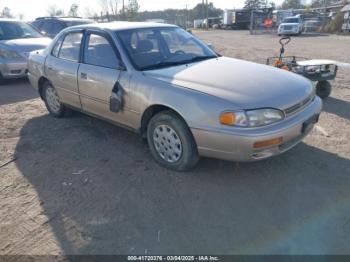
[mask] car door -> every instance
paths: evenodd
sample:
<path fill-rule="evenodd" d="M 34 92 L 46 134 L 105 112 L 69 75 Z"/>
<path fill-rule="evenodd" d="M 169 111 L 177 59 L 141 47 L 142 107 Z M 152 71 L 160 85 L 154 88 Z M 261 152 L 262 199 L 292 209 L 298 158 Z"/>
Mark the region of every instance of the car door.
<path fill-rule="evenodd" d="M 59 38 L 51 52 L 47 57 L 45 65 L 45 71 L 48 78 L 52 83 L 56 90 L 60 98 L 61 102 L 75 107 L 80 109 L 81 105 L 77 81 L 77 75 L 79 67 L 81 43 L 83 36 L 83 31 L 72 31 Z"/>
<path fill-rule="evenodd" d="M 117 48 L 113 42 L 112 38 L 106 33 L 98 31 L 86 32 L 82 63 L 79 68 L 78 77 L 78 82 L 82 105 L 83 110 L 108 119 L 127 125 L 129 125 L 128 120 L 128 113 L 131 113 L 127 110 L 129 103 L 129 76 L 124 67 Z M 112 112 L 110 108 L 110 99 L 113 92 L 117 92 L 119 88 L 123 90 L 123 109 L 119 112 Z"/>

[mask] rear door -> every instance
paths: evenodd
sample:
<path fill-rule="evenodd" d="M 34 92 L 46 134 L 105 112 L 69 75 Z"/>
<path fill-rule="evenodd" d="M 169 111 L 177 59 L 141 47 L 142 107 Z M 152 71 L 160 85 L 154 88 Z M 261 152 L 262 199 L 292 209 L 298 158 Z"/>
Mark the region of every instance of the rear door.
<path fill-rule="evenodd" d="M 51 53 L 47 57 L 45 65 L 45 70 L 46 74 L 56 89 L 62 103 L 68 104 L 81 109 L 77 79 L 77 75 L 80 63 L 80 56 L 81 44 L 83 37 L 83 31 L 72 31 L 61 37 L 56 43 Z"/>
<path fill-rule="evenodd" d="M 128 104 L 128 96 L 124 94 L 128 91 L 128 77 L 126 71 L 122 70 L 121 69 L 122 62 L 117 48 L 108 34 L 100 31 L 92 31 L 86 33 L 83 55 L 83 59 L 78 72 L 78 79 L 79 89 L 81 97 L 82 107 L 86 111 L 105 118 L 128 125 L 125 110 L 117 113 L 110 111 L 110 99 L 112 92 L 118 88 L 118 82 L 124 93 L 123 100 L 126 107 Z"/>

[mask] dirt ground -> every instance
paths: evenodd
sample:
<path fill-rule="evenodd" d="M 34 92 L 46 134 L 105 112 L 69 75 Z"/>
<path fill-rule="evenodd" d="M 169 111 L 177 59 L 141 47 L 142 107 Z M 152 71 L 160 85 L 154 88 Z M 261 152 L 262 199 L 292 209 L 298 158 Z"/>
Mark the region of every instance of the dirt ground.
<path fill-rule="evenodd" d="M 300 145 L 283 155 L 257 163 L 241 164 L 203 158 L 196 169 L 188 173 L 175 173 L 159 167 L 152 159 L 147 147 L 138 136 L 128 131 L 78 113 L 64 119 L 55 119 L 49 116 L 42 102 L 26 81 L 12 81 L 0 88 L 0 166 L 8 161 L 14 160 L 0 169 L 0 254 L 204 254 L 350 254 L 350 68 L 345 66 L 340 69 L 331 97 L 324 101 L 324 110 L 317 128 Z M 278 54 L 278 36 L 252 36 L 243 31 L 223 31 L 207 32 L 197 31 L 197 35 L 203 40 L 214 44 L 218 52 L 224 55 L 263 63 L 265 57 Z M 350 63 L 350 37 L 340 36 L 303 36 L 294 38 L 286 53 L 313 58 L 325 58 Z"/>

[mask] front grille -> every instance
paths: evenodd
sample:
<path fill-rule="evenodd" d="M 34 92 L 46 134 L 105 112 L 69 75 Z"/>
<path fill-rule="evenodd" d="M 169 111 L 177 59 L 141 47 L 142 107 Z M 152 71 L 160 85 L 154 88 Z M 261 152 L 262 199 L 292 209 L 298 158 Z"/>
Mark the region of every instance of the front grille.
<path fill-rule="evenodd" d="M 314 100 L 315 96 L 316 95 L 312 94 L 305 99 L 299 103 L 292 106 L 284 110 L 284 112 L 286 116 L 287 117 L 294 114 L 303 109 L 308 105 Z"/>
<path fill-rule="evenodd" d="M 10 70 L 10 73 L 13 74 L 19 74 L 23 71 L 19 70 Z"/>
<path fill-rule="evenodd" d="M 292 30 L 293 28 L 293 26 L 289 25 L 285 25 L 284 28 L 284 30 Z"/>

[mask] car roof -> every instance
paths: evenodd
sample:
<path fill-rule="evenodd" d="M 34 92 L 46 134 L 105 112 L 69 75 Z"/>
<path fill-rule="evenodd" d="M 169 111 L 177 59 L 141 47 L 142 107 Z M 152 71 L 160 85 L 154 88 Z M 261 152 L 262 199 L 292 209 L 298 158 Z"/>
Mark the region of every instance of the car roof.
<path fill-rule="evenodd" d="M 170 27 L 177 27 L 177 26 L 169 24 L 156 23 L 148 22 L 132 22 L 116 21 L 118 22 L 101 23 L 97 24 L 97 23 L 93 24 L 81 25 L 79 25 L 71 27 L 77 29 L 77 28 L 86 29 L 105 29 L 113 31 L 125 30 L 132 29 L 153 28 Z"/>
<path fill-rule="evenodd" d="M 93 20 L 85 18 L 79 17 L 59 17 L 51 16 L 53 17 L 48 16 L 50 17 L 40 17 L 36 18 L 36 21 L 45 20 L 45 19 L 49 20 L 48 19 L 64 21 L 89 21 L 93 22 Z"/>
<path fill-rule="evenodd" d="M 0 22 L 23 22 L 25 21 L 17 20 L 19 19 L 7 18 L 0 18 Z"/>

